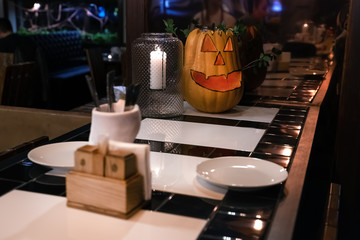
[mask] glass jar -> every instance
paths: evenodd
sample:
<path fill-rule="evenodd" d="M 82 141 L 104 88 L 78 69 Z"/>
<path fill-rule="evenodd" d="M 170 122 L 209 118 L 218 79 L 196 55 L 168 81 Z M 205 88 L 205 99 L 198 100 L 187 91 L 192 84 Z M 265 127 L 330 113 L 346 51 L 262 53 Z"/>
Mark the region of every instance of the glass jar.
<path fill-rule="evenodd" d="M 183 64 L 183 45 L 180 40 L 167 33 L 144 33 L 133 42 L 131 47 L 132 55 L 132 82 L 135 84 L 140 84 L 140 91 L 138 99 L 138 104 L 143 117 L 156 117 L 161 118 L 172 117 L 182 115 L 184 108 L 184 103 L 180 88 L 180 84 Z"/>

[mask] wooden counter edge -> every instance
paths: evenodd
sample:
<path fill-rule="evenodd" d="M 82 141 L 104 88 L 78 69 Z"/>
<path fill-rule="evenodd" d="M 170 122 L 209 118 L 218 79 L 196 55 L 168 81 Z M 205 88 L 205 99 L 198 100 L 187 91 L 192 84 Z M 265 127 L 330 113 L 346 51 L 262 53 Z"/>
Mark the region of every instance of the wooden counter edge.
<path fill-rule="evenodd" d="M 315 96 L 315 97 L 312 102 L 311 105 L 317 106 L 321 106 L 322 103 L 328 90 L 333 73 L 336 63 L 334 62 L 329 68 L 329 70 L 326 75 L 324 80 L 323 80 L 321 85 L 320 88 Z"/>
<path fill-rule="evenodd" d="M 311 106 L 304 127 L 304 129 L 299 142 L 287 180 L 284 187 L 285 195 L 282 200 L 281 199 L 275 213 L 266 239 L 275 240 L 281 239 L 282 240 L 292 239 L 301 198 L 303 188 L 308 164 L 309 160 L 317 122 L 319 113 L 319 107 L 315 106 Z"/>
<path fill-rule="evenodd" d="M 336 63 L 333 63 L 321 85 L 319 90 L 311 104 L 306 104 L 309 108 L 309 112 L 305 123 L 303 132 L 300 139 L 287 180 L 285 184 L 285 192 L 286 196 L 280 201 L 277 211 L 274 213 L 274 217 L 268 234 L 266 239 L 285 239 L 292 239 L 295 227 L 297 214 L 300 203 L 303 188 L 308 164 L 315 133 L 318 118 L 321 105 L 327 92 L 333 73 Z M 298 104 L 289 103 L 285 105 L 302 105 Z"/>

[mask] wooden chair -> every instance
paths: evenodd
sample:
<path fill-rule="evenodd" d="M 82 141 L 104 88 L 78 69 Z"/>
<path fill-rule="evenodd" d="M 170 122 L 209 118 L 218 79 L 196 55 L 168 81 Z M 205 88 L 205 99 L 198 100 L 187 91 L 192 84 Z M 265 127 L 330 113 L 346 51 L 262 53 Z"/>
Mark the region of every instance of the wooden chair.
<path fill-rule="evenodd" d="M 54 96 L 51 95 L 50 78 L 48 64 L 45 51 L 40 47 L 37 47 L 36 52 L 36 64 L 37 62 L 36 70 L 38 75 L 39 81 L 37 85 L 37 91 L 36 91 L 39 95 L 40 100 L 42 107 L 47 108 L 51 108 L 53 105 L 54 100 Z"/>
<path fill-rule="evenodd" d="M 10 65 L 8 64 L 13 64 L 14 62 L 14 54 L 12 53 L 6 53 L 0 52 L 0 69 L 3 66 Z"/>
<path fill-rule="evenodd" d="M 0 105 L 1 103 L 1 102 L 3 90 L 4 85 L 3 82 L 2 82 L 5 77 L 5 72 L 6 66 L 14 63 L 14 54 L 12 53 L 6 53 L 0 52 Z"/>
<path fill-rule="evenodd" d="M 5 105 L 26 107 L 31 105 L 32 93 L 33 76 L 35 67 L 35 62 L 24 62 L 26 63 L 13 64 L 5 65 L 1 67 L 0 72 L 0 104 Z"/>

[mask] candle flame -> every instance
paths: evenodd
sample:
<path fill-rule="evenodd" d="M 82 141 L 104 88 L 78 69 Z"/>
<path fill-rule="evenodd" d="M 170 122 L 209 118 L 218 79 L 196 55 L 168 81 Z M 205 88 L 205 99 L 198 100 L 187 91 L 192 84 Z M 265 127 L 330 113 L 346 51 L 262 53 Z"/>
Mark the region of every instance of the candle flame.
<path fill-rule="evenodd" d="M 155 50 L 159 52 L 160 50 L 161 52 L 161 47 L 160 49 L 159 45 L 155 45 Z"/>

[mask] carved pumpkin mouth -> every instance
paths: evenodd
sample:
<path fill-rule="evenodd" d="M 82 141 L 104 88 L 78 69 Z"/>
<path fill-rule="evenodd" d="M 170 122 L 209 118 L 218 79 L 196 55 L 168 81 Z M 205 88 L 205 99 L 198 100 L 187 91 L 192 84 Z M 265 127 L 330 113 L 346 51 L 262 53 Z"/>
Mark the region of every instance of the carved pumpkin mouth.
<path fill-rule="evenodd" d="M 199 85 L 209 90 L 224 92 L 236 89 L 241 87 L 241 71 L 239 70 L 231 73 L 226 77 L 225 75 L 221 75 L 209 76 L 207 79 L 205 74 L 194 70 L 190 70 L 192 79 Z"/>

